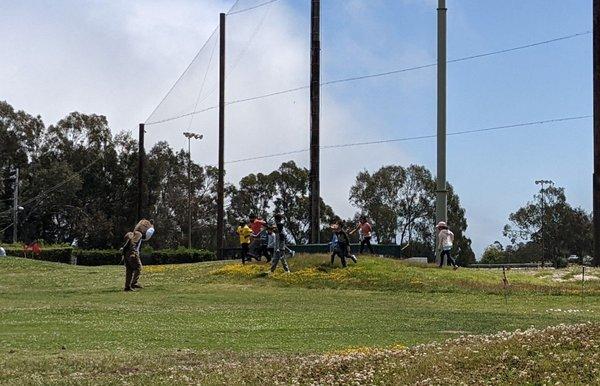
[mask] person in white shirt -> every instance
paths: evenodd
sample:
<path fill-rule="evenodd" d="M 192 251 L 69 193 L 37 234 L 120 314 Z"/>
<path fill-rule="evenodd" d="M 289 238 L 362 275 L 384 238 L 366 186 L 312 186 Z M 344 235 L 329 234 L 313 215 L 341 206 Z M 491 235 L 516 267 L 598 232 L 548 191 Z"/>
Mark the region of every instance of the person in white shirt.
<path fill-rule="evenodd" d="M 454 236 L 453 232 L 451 232 L 445 222 L 441 221 L 436 226 L 438 233 L 438 239 L 437 246 L 441 253 L 440 258 L 440 262 L 439 266 L 442 267 L 444 262 L 444 257 L 447 257 L 447 264 L 453 266 L 453 269 L 457 269 L 458 267 L 455 260 L 451 255 L 451 251 L 453 246 Z"/>

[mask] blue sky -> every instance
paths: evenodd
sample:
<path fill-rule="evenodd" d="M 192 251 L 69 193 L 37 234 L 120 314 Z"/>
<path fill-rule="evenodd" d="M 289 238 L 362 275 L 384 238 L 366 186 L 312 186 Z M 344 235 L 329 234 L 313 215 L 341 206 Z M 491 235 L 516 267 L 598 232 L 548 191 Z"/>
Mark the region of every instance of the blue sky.
<path fill-rule="evenodd" d="M 216 27 L 218 12 L 228 10 L 232 0 L 32 1 L 1 3 L 0 27 L 3 64 L 0 68 L 0 97 L 18 108 L 41 115 L 49 125 L 74 110 L 106 114 L 114 130 L 135 130 L 137 123 L 144 121 Z M 448 176 L 467 211 L 470 235 L 477 253 L 498 238 L 510 212 L 526 202 L 536 190 L 534 179 L 551 179 L 564 188 L 571 204 L 591 210 L 592 119 L 449 137 L 448 141 Z M 591 34 L 521 51 L 448 65 L 448 132 L 457 131 L 592 113 Z M 431 0 L 323 0 L 322 17 L 322 81 L 436 62 L 436 2 Z M 434 134 L 436 122 L 436 68 L 322 88 L 322 143 L 330 144 Z M 525 0 L 448 0 L 448 59 L 458 58 L 591 30 L 591 0 Z M 229 58 L 241 56 L 228 84 L 228 100 L 308 84 L 309 0 L 280 0 L 265 14 L 245 15 L 246 20 L 264 16 L 264 22 L 247 52 L 233 51 Z M 308 143 L 308 92 L 297 93 L 229 108 L 227 159 L 305 148 Z M 348 204 L 348 191 L 358 170 L 374 170 L 386 164 L 425 164 L 435 173 L 435 139 L 322 152 L 323 196 L 341 215 L 350 216 L 356 210 Z M 203 127 L 206 135 L 204 142 L 195 144 L 192 151 L 197 162 L 215 163 L 215 114 L 208 113 L 193 120 L 148 130 L 149 144 L 165 138 L 176 148 L 184 147 L 181 126 Z M 231 165 L 227 173 L 231 182 L 250 172 L 272 170 L 285 158 Z M 292 158 L 307 166 L 306 153 Z M 229 30 L 235 36 L 236 26 L 232 15 Z M 216 76 L 211 70 L 208 81 Z"/>

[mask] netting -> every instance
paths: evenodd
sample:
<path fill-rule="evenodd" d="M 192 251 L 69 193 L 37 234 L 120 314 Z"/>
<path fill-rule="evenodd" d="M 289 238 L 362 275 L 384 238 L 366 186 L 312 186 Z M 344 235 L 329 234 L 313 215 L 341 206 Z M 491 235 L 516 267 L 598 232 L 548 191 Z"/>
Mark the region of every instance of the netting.
<path fill-rule="evenodd" d="M 297 148 L 308 148 L 309 106 L 308 88 L 309 48 L 308 42 L 310 13 L 294 12 L 295 3 L 290 1 L 240 0 L 227 12 L 226 21 L 225 95 L 226 105 L 226 128 L 225 159 L 228 164 L 227 179 L 233 180 L 254 171 L 257 166 L 239 160 L 286 150 L 281 143 L 295 143 Z M 192 153 L 195 160 L 203 164 L 216 164 L 218 140 L 219 63 L 219 38 L 218 15 L 214 15 L 216 27 L 185 71 L 146 121 L 148 144 L 165 139 L 176 148 L 184 147 L 183 131 L 201 132 L 205 137 L 201 142 L 193 144 Z M 298 90 L 256 99 L 254 97 L 296 87 Z M 275 159 L 271 162 L 260 164 L 267 170 L 276 168 L 282 159 Z M 296 159 L 299 163 L 307 164 L 307 154 L 297 154 Z"/>
<path fill-rule="evenodd" d="M 486 213 L 469 219 L 473 235 L 498 234 L 507 216 L 505 205 L 516 209 L 527 196 L 501 196 L 506 180 L 516 184 L 515 171 L 521 172 L 515 190 L 530 191 L 534 178 L 548 171 L 538 166 L 544 154 L 538 143 L 542 137 L 546 146 L 569 147 L 562 154 L 576 154 L 586 138 L 579 134 L 579 141 L 563 141 L 565 130 L 582 132 L 591 124 L 589 106 L 560 103 L 556 100 L 578 101 L 578 90 L 590 83 L 577 77 L 556 86 L 556 95 L 541 91 L 549 79 L 562 79 L 557 72 L 570 75 L 584 73 L 579 65 L 568 58 L 588 55 L 590 32 L 583 27 L 555 18 L 556 30 L 524 23 L 518 28 L 507 22 L 497 27 L 502 33 L 484 23 L 473 32 L 450 24 L 448 40 L 448 179 L 461 193 L 462 202 L 473 212 Z M 343 217 L 352 216 L 356 212 L 348 202 L 348 191 L 359 171 L 377 169 L 384 165 L 422 164 L 434 173 L 436 168 L 436 6 L 405 2 L 371 2 L 361 1 L 322 2 L 321 57 L 321 194 Z M 292 160 L 308 168 L 309 127 L 310 1 L 282 0 L 238 0 L 227 13 L 226 41 L 225 132 L 226 181 L 235 183 L 248 174 L 275 170 L 283 161 Z M 166 140 L 176 149 L 186 148 L 183 131 L 203 133 L 206 138 L 192 144 L 192 159 L 201 164 L 215 165 L 217 161 L 218 129 L 219 38 L 218 17 L 214 14 L 215 29 L 189 66 L 147 121 L 147 148 L 159 140 Z M 473 180 L 484 181 L 480 188 L 471 188 Z M 462 135 L 489 132 L 486 141 L 477 135 Z M 580 185 L 567 179 L 564 184 Z M 474 167 L 483 162 L 487 168 Z M 490 217 L 501 219 L 494 222 L 488 221 Z"/>

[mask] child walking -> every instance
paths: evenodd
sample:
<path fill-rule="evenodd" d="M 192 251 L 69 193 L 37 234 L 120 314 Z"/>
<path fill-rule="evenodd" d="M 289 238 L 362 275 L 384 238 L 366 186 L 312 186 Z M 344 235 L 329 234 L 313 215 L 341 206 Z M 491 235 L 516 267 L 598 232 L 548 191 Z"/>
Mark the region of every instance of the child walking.
<path fill-rule="evenodd" d="M 242 264 L 245 264 L 246 260 L 250 259 L 248 255 L 249 251 L 250 238 L 252 231 L 248 225 L 245 221 L 240 221 L 236 231 L 239 236 L 240 243 L 241 249 L 241 256 Z"/>
<path fill-rule="evenodd" d="M 451 255 L 451 251 L 453 244 L 454 238 L 454 234 L 449 229 L 445 222 L 441 221 L 435 226 L 438 231 L 438 243 L 437 245 L 440 251 L 441 250 L 439 267 L 442 267 L 444 263 L 444 257 L 447 257 L 447 264 L 452 265 L 454 270 L 458 269 L 455 259 Z"/>
<path fill-rule="evenodd" d="M 283 223 L 279 222 L 273 229 L 275 240 L 275 248 L 270 271 L 273 273 L 276 269 L 279 261 L 281 261 L 283 268 L 286 273 L 289 273 L 290 271 L 289 267 L 285 253 L 287 247 L 286 246 L 285 236 L 283 230 Z"/>
<path fill-rule="evenodd" d="M 274 215 L 275 226 L 279 229 L 280 228 L 281 230 L 282 228 L 281 235 L 287 241 L 287 237 L 284 230 L 283 220 L 283 216 L 278 213 Z M 289 248 L 286 241 L 284 252 L 285 253 L 287 252 L 289 255 L 292 259 L 295 255 L 295 251 Z"/>
<path fill-rule="evenodd" d="M 356 257 L 350 253 L 350 244 L 349 237 L 343 227 L 343 223 L 334 224 L 333 229 L 337 237 L 338 250 L 332 254 L 332 265 L 336 254 L 339 256 L 343 267 L 347 267 L 346 259 L 349 258 L 355 263 L 357 263 Z"/>

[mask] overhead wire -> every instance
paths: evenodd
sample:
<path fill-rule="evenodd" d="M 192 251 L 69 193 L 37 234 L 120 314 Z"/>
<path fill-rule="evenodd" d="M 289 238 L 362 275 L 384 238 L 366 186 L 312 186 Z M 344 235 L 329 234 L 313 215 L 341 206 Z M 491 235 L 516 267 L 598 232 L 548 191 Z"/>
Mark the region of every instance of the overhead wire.
<path fill-rule="evenodd" d="M 453 136 L 492 131 L 496 131 L 505 129 L 539 125 L 592 118 L 594 115 L 583 115 L 579 116 L 574 116 L 526 122 L 476 129 L 452 132 L 447 133 L 447 136 Z M 426 139 L 436 138 L 437 134 L 426 135 L 369 141 L 357 142 L 334 145 L 325 145 L 318 148 L 322 150 L 363 146 L 387 143 L 402 142 Z M 309 151 L 309 148 L 305 148 L 286 152 L 264 155 L 226 161 L 225 164 L 230 164 L 284 156 L 304 153 Z"/>
<path fill-rule="evenodd" d="M 504 49 L 466 56 L 454 59 L 448 60 L 447 63 L 454 63 L 477 59 L 485 57 L 507 53 L 562 41 L 591 34 L 590 30 L 582 32 L 571 34 L 536 42 Z M 383 77 L 427 68 L 436 67 L 438 63 L 431 63 L 394 70 L 364 75 L 331 80 L 320 83 L 320 86 L 325 86 L 368 79 L 372 78 Z M 280 95 L 308 89 L 310 85 L 305 85 L 250 97 L 238 99 L 226 102 L 225 105 L 230 105 L 258 100 Z M 213 106 L 199 110 L 182 114 L 172 117 L 145 123 L 151 125 L 168 122 L 192 115 L 198 114 L 212 110 L 217 109 L 219 106 Z"/>

